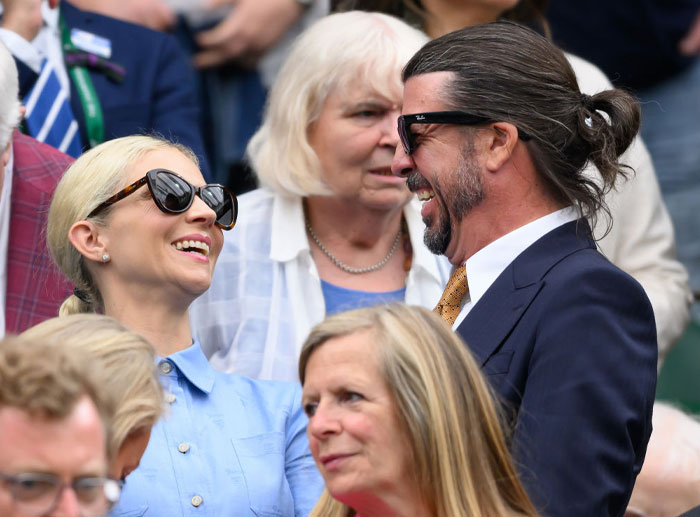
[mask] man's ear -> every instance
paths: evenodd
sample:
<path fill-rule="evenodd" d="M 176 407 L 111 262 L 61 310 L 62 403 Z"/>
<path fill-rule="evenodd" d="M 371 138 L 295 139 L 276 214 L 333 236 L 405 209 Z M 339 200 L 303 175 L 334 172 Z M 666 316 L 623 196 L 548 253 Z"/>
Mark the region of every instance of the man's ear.
<path fill-rule="evenodd" d="M 488 132 L 487 148 L 485 149 L 486 155 L 485 165 L 488 171 L 496 171 L 503 167 L 511 157 L 513 151 L 518 142 L 518 131 L 515 125 L 505 122 L 497 122 L 490 125 L 492 131 Z"/>
<path fill-rule="evenodd" d="M 104 254 L 108 252 L 105 237 L 99 232 L 100 228 L 91 221 L 82 220 L 73 224 L 70 229 L 68 235 L 68 239 L 73 246 L 88 260 L 102 263 Z"/>

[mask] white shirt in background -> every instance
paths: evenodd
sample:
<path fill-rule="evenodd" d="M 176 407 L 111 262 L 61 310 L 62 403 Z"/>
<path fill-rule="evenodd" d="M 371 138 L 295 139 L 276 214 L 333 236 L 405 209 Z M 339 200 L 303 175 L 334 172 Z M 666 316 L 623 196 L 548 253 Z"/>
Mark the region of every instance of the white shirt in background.
<path fill-rule="evenodd" d="M 489 244 L 470 257 L 465 264 L 470 296 L 463 298 L 461 310 L 452 328 L 457 329 L 471 309 L 481 298 L 500 275 L 519 255 L 543 236 L 562 225 L 578 219 L 580 216 L 577 210 L 571 207 L 567 207 L 546 215 L 510 232 Z"/>
<path fill-rule="evenodd" d="M 2 190 L 0 193 L 0 338 L 4 337 L 5 331 L 5 318 L 6 298 L 7 276 L 7 252 L 9 244 L 9 233 L 10 227 L 11 205 L 12 175 L 13 167 L 13 154 L 11 149 L 9 159 L 7 164 L 4 168 L 4 177 L 2 181 Z"/>

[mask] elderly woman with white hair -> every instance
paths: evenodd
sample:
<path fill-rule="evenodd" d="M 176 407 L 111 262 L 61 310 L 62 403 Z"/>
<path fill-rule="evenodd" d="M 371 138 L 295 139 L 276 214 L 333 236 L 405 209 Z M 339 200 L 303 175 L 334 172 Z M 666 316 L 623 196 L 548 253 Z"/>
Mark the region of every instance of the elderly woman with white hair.
<path fill-rule="evenodd" d="M 350 12 L 328 16 L 311 27 L 296 41 L 270 93 L 262 126 L 249 144 L 248 153 L 261 187 L 240 199 L 242 217 L 234 234 L 227 236 L 210 289 L 192 306 L 191 325 L 215 368 L 259 378 L 296 380 L 299 351 L 308 331 L 328 314 L 396 300 L 432 308 L 439 299 L 449 274 L 449 264 L 432 255 L 422 243 L 423 228 L 417 200 L 413 200 L 402 179 L 391 176 L 390 165 L 398 140 L 397 123 L 402 97 L 401 68 L 428 38 L 397 19 L 376 13 Z"/>

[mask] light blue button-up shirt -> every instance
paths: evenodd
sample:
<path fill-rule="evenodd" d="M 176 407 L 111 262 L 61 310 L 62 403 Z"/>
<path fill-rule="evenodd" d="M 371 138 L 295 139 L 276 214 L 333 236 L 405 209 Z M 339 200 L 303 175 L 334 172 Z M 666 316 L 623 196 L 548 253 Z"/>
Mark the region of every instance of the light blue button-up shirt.
<path fill-rule="evenodd" d="M 260 517 L 307 516 L 315 504 L 323 488 L 323 482 L 310 454 L 306 432 L 307 420 L 300 407 L 301 386 L 291 383 L 253 380 L 245 377 L 215 371 L 210 365 L 196 342 L 191 347 L 170 356 L 160 362 L 159 369 L 170 410 L 153 429 L 149 444 L 138 468 L 127 478 L 120 502 L 110 515 L 117 517 L 149 515 L 161 517 L 192 516 L 256 516 Z"/>

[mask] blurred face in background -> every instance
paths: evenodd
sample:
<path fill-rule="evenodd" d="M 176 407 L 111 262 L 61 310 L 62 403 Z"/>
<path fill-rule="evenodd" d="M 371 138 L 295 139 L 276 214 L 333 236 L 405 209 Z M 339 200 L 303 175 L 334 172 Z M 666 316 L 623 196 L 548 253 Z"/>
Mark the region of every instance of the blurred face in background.
<path fill-rule="evenodd" d="M 422 4 L 426 11 L 430 13 L 447 8 L 464 10 L 469 9 L 486 13 L 493 13 L 493 22 L 504 12 L 513 8 L 521 1 L 519 0 L 422 0 Z"/>
<path fill-rule="evenodd" d="M 432 38 L 436 38 L 447 33 L 469 26 L 496 21 L 507 11 L 513 8 L 518 4 L 520 0 L 422 0 L 422 4 L 425 15 L 423 26 L 424 31 Z"/>
<path fill-rule="evenodd" d="M 67 484 L 81 478 L 104 476 L 107 468 L 105 430 L 96 408 L 88 397 L 84 396 L 76 403 L 72 412 L 65 418 L 55 419 L 32 416 L 21 409 L 10 407 L 0 408 L 0 473 L 10 476 L 31 473 L 51 474 Z M 47 500 L 46 506 L 51 507 L 52 497 L 41 497 L 34 492 L 23 490 L 24 497 L 31 497 L 31 501 L 22 505 L 13 499 L 11 483 L 0 481 L 0 514 L 4 517 L 22 517 L 36 514 L 28 511 Z M 50 512 L 40 514 L 55 517 L 78 517 L 84 514 L 75 492 L 72 488 L 64 486 Z M 107 502 L 102 496 L 97 503 L 107 511 Z"/>

